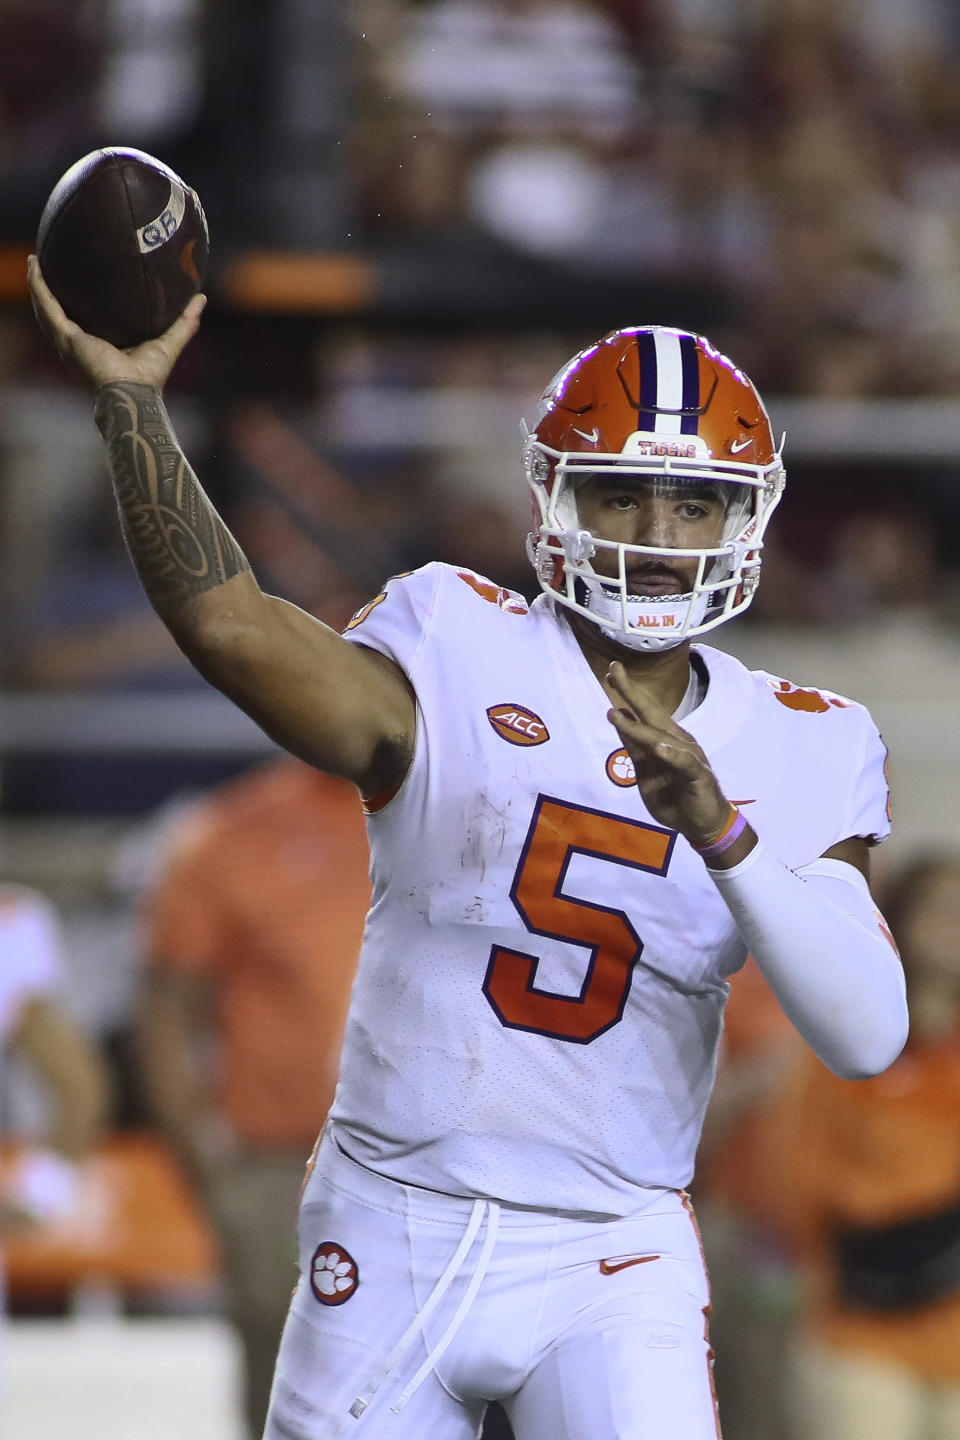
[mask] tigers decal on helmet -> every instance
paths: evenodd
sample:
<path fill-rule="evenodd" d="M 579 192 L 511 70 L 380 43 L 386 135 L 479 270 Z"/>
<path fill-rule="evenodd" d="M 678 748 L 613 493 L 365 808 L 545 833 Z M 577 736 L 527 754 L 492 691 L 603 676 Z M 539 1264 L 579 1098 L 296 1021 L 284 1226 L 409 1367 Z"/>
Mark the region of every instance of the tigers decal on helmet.
<path fill-rule="evenodd" d="M 667 326 L 618 329 L 574 357 L 553 379 L 542 396 L 532 430 L 525 430 L 524 469 L 534 497 L 534 528 L 527 550 L 543 589 L 562 604 L 594 621 L 609 638 L 635 649 L 663 649 L 711 629 L 747 608 L 758 584 L 763 533 L 783 490 L 785 474 L 763 402 L 749 378 L 704 337 Z M 583 478 L 612 472 L 676 489 L 711 484 L 725 497 L 725 518 L 720 544 L 707 548 L 671 550 L 604 540 L 580 524 L 576 489 Z M 630 594 L 626 565 L 632 555 L 697 559 L 696 575 L 690 592 L 676 596 Z M 600 549 L 617 552 L 617 576 L 600 576 L 590 562 Z"/>

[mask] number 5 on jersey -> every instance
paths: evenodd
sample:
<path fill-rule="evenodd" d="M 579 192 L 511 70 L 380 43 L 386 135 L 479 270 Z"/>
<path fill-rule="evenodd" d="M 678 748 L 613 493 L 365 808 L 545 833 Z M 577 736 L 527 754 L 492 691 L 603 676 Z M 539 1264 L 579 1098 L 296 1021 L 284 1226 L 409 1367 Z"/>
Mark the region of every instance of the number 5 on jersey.
<path fill-rule="evenodd" d="M 621 1020 L 634 969 L 644 946 L 623 911 L 563 895 L 562 889 L 571 857 L 577 853 L 618 865 L 662 875 L 667 871 L 677 834 L 655 826 L 539 796 L 511 889 L 511 898 L 526 928 L 534 935 L 587 947 L 591 953 L 579 996 L 560 995 L 535 986 L 539 957 L 496 946 L 492 947 L 483 988 L 489 1002 L 503 1025 L 585 1045 Z"/>

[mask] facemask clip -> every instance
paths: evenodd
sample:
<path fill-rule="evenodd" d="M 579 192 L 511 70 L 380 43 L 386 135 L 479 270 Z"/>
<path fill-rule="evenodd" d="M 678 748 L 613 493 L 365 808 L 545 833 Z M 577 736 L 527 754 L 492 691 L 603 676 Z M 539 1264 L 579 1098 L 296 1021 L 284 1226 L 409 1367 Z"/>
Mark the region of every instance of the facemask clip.
<path fill-rule="evenodd" d="M 596 554 L 596 548 L 592 534 L 589 530 L 580 529 L 563 533 L 560 537 L 567 560 L 574 564 L 578 564 L 590 559 Z"/>

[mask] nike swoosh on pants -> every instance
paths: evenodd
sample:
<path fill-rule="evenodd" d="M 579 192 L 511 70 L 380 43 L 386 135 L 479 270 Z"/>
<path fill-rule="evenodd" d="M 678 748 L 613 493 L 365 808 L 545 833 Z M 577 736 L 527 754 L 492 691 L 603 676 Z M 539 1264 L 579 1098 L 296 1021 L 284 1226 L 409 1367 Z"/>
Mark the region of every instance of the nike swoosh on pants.
<path fill-rule="evenodd" d="M 642 1264 L 662 1258 L 659 1254 L 647 1254 L 627 1257 L 614 1257 L 601 1259 L 599 1263 L 601 1275 L 610 1275 L 630 1266 Z"/>

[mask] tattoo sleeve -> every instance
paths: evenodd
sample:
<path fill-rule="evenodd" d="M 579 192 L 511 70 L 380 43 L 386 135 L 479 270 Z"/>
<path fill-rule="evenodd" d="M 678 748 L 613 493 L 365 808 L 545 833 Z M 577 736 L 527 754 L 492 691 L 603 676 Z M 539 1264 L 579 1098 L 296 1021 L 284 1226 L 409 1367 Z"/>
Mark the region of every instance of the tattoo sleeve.
<path fill-rule="evenodd" d="M 168 621 L 185 603 L 251 567 L 206 495 L 180 448 L 159 392 L 151 386 L 117 381 L 101 388 L 96 398 L 95 421 L 106 446 L 109 466 L 118 500 L 125 539 L 148 598 L 161 619 Z"/>

